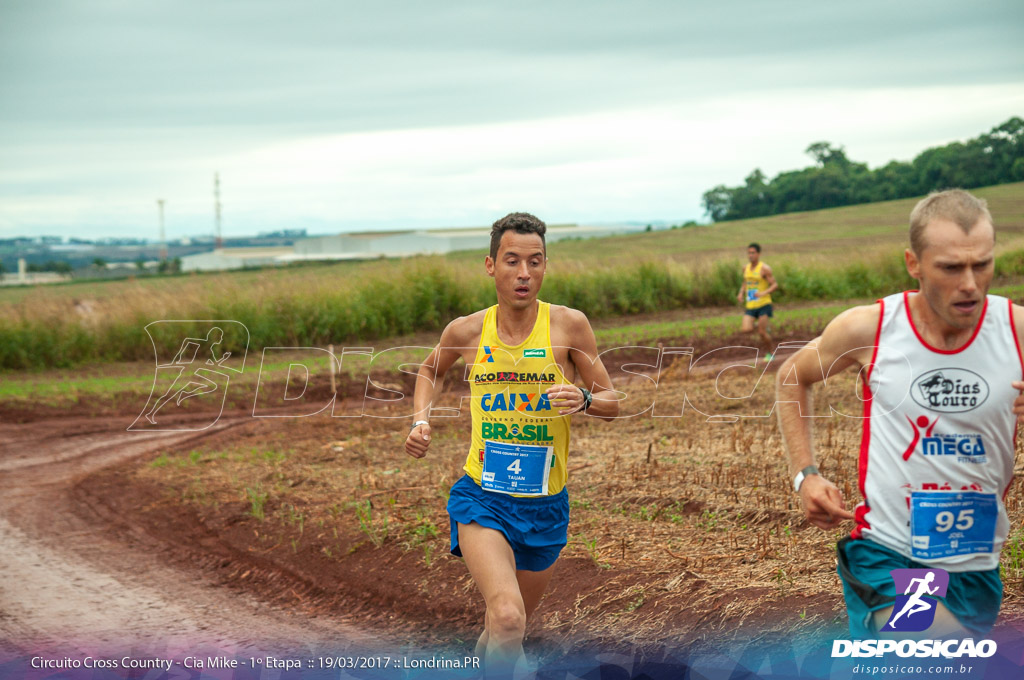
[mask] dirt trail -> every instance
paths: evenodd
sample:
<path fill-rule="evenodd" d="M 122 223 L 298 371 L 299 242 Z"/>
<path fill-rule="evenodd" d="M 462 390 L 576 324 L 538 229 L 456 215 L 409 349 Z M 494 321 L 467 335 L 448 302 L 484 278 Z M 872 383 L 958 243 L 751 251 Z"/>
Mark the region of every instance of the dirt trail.
<path fill-rule="evenodd" d="M 186 573 L 168 566 L 143 531 L 123 531 L 98 516 L 96 509 L 84 506 L 73 494 L 74 484 L 92 472 L 145 454 L 159 447 L 201 438 L 234 426 L 239 419 L 225 419 L 204 433 L 141 433 L 124 431 L 130 420 L 73 417 L 18 425 L 0 424 L 0 652 L 11 654 L 33 651 L 132 650 L 134 654 L 191 654 L 203 650 L 245 656 L 282 651 L 293 653 L 328 647 L 335 650 L 367 649 L 382 643 L 337 618 L 301 617 L 258 601 L 252 596 L 218 587 L 200 569 Z"/>

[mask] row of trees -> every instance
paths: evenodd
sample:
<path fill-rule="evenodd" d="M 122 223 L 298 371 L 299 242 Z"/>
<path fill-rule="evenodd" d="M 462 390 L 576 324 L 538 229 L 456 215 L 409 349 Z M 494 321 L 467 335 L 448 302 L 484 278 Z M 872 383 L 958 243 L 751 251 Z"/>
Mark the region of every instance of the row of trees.
<path fill-rule="evenodd" d="M 715 221 L 738 219 L 911 197 L 950 187 L 971 188 L 1024 180 L 1024 119 L 1014 117 L 990 131 L 966 142 L 958 142 L 925 150 L 910 162 L 893 161 L 880 168 L 869 170 L 866 164 L 852 161 L 846 156 L 845 149 L 826 142 L 815 142 L 805 152 L 814 159 L 815 165 L 801 170 L 782 172 L 769 181 L 760 169 L 755 169 L 746 179 L 744 185 L 736 187 L 717 186 L 703 194 L 703 205 L 707 214 Z"/>

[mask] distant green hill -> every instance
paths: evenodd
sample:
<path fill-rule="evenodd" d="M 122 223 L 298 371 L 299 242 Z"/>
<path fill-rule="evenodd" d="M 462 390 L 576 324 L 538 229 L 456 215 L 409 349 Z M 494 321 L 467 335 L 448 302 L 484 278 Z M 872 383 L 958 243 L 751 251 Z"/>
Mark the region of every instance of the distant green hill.
<path fill-rule="evenodd" d="M 551 244 L 549 258 L 606 262 L 650 258 L 668 258 L 681 262 L 729 257 L 743 260 L 748 242 L 759 242 L 765 249 L 765 259 L 793 254 L 842 255 L 844 259 L 906 247 L 910 211 L 921 197 L 717 223 L 709 226 L 651 232 L 587 241 L 565 241 Z M 987 200 L 997 226 L 1000 248 L 1024 246 L 1024 182 L 975 189 L 972 193 Z"/>

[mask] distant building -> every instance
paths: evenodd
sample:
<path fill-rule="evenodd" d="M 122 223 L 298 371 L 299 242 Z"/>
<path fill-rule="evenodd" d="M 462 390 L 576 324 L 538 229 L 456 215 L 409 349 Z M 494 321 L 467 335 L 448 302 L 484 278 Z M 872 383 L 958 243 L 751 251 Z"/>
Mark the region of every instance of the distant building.
<path fill-rule="evenodd" d="M 292 247 L 286 246 L 275 246 L 271 247 L 221 248 L 212 251 L 181 257 L 181 271 L 212 271 L 227 270 L 277 265 L 286 262 L 282 258 L 293 253 Z"/>
<path fill-rule="evenodd" d="M 293 255 L 284 257 L 285 261 L 316 260 L 369 259 L 383 257 L 403 257 L 415 255 L 445 254 L 450 252 L 489 248 L 490 227 L 474 227 L 470 228 L 460 228 L 400 231 L 358 232 L 308 238 L 295 243 Z M 550 225 L 545 236 L 547 243 L 573 238 L 583 239 L 609 236 L 643 230 L 642 226 L 610 226 Z"/>
<path fill-rule="evenodd" d="M 488 249 L 490 227 L 472 227 L 468 228 L 446 228 L 422 230 L 353 232 L 299 239 L 292 245 L 223 248 L 181 257 L 183 271 L 210 271 L 279 265 L 302 261 L 332 261 L 376 259 L 382 257 L 404 257 L 418 255 L 438 255 L 457 251 Z M 604 237 L 644 230 L 641 226 L 627 225 L 603 226 L 549 225 L 545 240 L 549 243 L 572 238 L 582 239 Z"/>
<path fill-rule="evenodd" d="M 9 274 L 0 274 L 0 285 L 6 286 L 19 285 L 29 285 L 59 283 L 70 280 L 70 275 L 53 272 L 28 272 L 25 258 L 19 258 L 18 263 L 18 272 Z"/>

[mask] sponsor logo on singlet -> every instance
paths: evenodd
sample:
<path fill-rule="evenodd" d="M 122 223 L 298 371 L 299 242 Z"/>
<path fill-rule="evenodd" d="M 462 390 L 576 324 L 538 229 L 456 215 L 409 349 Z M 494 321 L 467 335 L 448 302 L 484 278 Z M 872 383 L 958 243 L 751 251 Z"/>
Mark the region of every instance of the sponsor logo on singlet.
<path fill-rule="evenodd" d="M 966 462 L 980 463 L 984 462 L 986 453 L 983 436 L 977 434 L 955 434 L 951 435 L 940 435 L 923 438 L 921 444 L 922 454 L 926 456 L 954 456 L 966 458 Z"/>
<path fill-rule="evenodd" d="M 986 463 L 986 448 L 984 438 L 980 433 L 954 433 L 950 434 L 934 431 L 941 417 L 931 420 L 927 416 L 921 415 L 914 419 L 907 418 L 911 431 L 911 442 L 903 454 L 903 459 L 908 460 L 915 451 L 920 450 L 921 454 L 927 456 L 955 456 L 959 462 L 974 463 Z"/>
<path fill-rule="evenodd" d="M 496 371 L 498 372 L 478 373 L 474 376 L 474 382 L 478 384 L 503 383 L 546 383 L 553 384 L 555 381 L 555 373 L 549 373 L 525 372 L 513 371 Z"/>
<path fill-rule="evenodd" d="M 989 396 L 989 384 L 979 375 L 970 370 L 959 368 L 942 368 L 927 372 L 916 378 L 911 386 L 911 395 L 916 403 L 928 410 L 943 413 L 960 413 L 970 411 L 983 404 Z"/>
<path fill-rule="evenodd" d="M 483 394 L 481 400 L 481 409 L 486 412 L 493 412 L 508 411 L 529 412 L 552 411 L 552 406 L 546 393 L 530 393 L 500 392 L 495 394 Z"/>
<path fill-rule="evenodd" d="M 544 424 L 540 425 L 528 424 L 521 426 L 517 424 L 508 425 L 501 423 L 482 422 L 480 433 L 483 439 L 493 439 L 512 440 L 522 442 L 552 441 L 552 437 L 548 431 L 548 425 Z"/>

